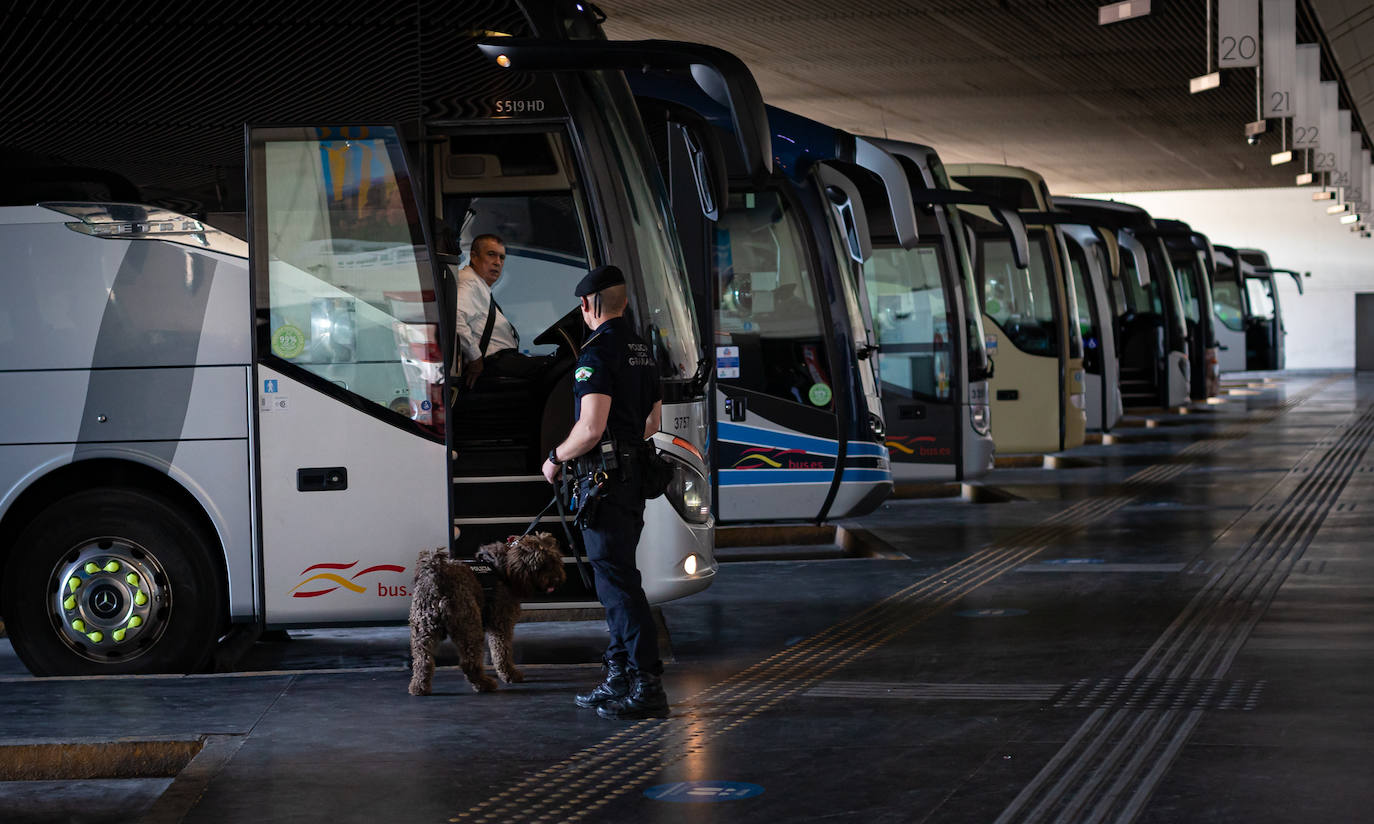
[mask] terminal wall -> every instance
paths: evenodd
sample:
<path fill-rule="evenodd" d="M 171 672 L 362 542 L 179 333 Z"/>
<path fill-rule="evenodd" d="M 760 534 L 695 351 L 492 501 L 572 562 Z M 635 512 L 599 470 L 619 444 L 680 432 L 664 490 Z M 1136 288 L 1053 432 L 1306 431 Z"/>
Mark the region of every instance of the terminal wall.
<path fill-rule="evenodd" d="M 1266 250 L 1274 266 L 1312 272 L 1304 281 L 1305 294 L 1299 296 L 1291 278 L 1282 275 L 1277 282 L 1287 335 L 1287 368 L 1292 369 L 1354 369 L 1354 293 L 1374 291 L 1374 239 L 1360 239 L 1324 211 L 1330 201 L 1312 202 L 1313 187 L 1274 189 L 1210 190 L 1108 193 L 1085 196 L 1111 198 L 1139 205 L 1157 217 L 1183 219 L 1217 243 L 1235 247 L 1254 247 Z"/>

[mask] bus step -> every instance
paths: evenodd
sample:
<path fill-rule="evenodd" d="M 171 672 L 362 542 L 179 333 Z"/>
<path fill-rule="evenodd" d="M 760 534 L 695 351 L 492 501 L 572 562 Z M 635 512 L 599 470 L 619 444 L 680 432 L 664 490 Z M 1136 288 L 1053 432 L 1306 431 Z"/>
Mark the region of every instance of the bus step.
<path fill-rule="evenodd" d="M 554 488 L 541 476 L 523 476 L 454 478 L 452 499 L 452 513 L 458 518 L 524 517 L 529 521 L 551 501 Z"/>
<path fill-rule="evenodd" d="M 497 475 L 517 475 L 535 472 L 538 468 L 531 468 L 532 458 L 528 444 L 507 441 L 459 441 L 454 446 L 453 472 L 460 476 Z"/>

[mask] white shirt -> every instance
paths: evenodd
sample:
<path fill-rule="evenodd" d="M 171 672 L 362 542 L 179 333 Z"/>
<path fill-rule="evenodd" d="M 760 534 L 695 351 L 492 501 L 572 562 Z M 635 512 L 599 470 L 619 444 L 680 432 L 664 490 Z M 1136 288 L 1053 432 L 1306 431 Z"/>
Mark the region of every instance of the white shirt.
<path fill-rule="evenodd" d="M 458 271 L 456 294 L 456 330 L 464 362 L 473 362 L 483 355 L 478 349 L 487 320 L 488 309 L 491 303 L 491 288 L 469 265 Z M 515 328 L 498 306 L 496 310 L 497 314 L 486 350 L 487 355 L 506 349 L 516 349 L 518 345 Z"/>

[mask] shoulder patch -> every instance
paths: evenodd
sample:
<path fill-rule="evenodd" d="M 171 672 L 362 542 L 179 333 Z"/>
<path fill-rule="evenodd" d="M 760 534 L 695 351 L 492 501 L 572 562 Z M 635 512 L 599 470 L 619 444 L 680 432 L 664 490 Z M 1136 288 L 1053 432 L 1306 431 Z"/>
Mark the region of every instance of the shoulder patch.
<path fill-rule="evenodd" d="M 580 382 L 588 380 L 592 375 L 594 371 L 592 367 L 586 366 L 581 366 L 576 368 L 574 375 L 576 381 Z"/>

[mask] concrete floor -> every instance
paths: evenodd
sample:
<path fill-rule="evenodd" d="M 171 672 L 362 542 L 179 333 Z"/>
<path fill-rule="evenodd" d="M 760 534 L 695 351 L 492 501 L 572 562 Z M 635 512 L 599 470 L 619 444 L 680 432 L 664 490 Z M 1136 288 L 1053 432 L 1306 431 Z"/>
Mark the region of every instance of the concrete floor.
<path fill-rule="evenodd" d="M 252 648 L 235 674 L 180 677 L 33 680 L 0 641 L 0 744 L 206 738 L 206 748 L 174 779 L 0 782 L 2 821 L 424 821 L 1341 822 L 1369 820 L 1374 798 L 1367 759 L 1374 746 L 1374 454 L 1374 377 L 1287 375 L 1186 415 L 1135 416 L 1117 444 L 1074 449 L 1069 470 L 999 469 L 984 482 L 1010 494 L 1008 503 L 973 504 L 956 499 L 895 500 L 855 525 L 890 546 L 889 558 L 727 562 L 709 591 L 663 607 L 674 656 L 665 679 L 676 708 L 672 719 L 617 725 L 572 707 L 571 692 L 595 681 L 604 630 L 595 622 L 519 625 L 516 646 L 529 680 L 490 695 L 471 694 L 455 668 L 440 669 L 431 698 L 406 694 L 406 629 L 314 630 Z"/>

